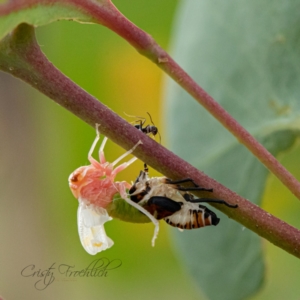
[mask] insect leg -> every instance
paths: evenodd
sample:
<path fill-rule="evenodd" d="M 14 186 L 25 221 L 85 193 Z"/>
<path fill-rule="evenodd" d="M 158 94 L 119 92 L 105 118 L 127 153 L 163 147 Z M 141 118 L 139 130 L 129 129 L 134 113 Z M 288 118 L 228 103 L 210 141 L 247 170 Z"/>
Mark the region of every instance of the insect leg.
<path fill-rule="evenodd" d="M 94 150 L 95 149 L 96 145 L 100 138 L 100 133 L 98 128 L 99 126 L 99 124 L 96 124 L 96 137 L 89 151 L 88 156 L 89 157 L 91 157 Z"/>
<path fill-rule="evenodd" d="M 94 152 L 96 145 L 98 142 L 100 138 L 99 125 L 100 124 L 96 124 L 96 137 L 88 153 L 88 160 L 92 163 L 90 164 L 95 164 L 97 165 L 98 163 L 92 156 L 93 151 Z"/>
<path fill-rule="evenodd" d="M 153 137 L 154 135 L 154 138 L 157 133 L 159 135 L 159 139 L 160 141 L 159 141 L 161 145 L 161 137 L 161 136 L 156 126 L 155 125 L 149 112 L 146 113 L 150 116 L 149 117 L 151 122 L 156 129 L 156 133 L 153 133 L 152 131 Z"/>
<path fill-rule="evenodd" d="M 138 117 L 142 119 L 140 121 L 139 119 L 140 125 L 140 129 L 142 129 L 142 127 L 146 121 L 146 118 L 140 117 Z M 137 120 L 137 122 L 138 122 L 138 121 Z"/>
<path fill-rule="evenodd" d="M 233 208 L 237 208 L 238 206 L 237 204 L 235 205 L 230 204 L 223 200 L 217 199 L 205 198 L 201 198 L 195 199 L 191 197 L 193 195 L 185 194 L 184 197 L 186 201 L 193 203 L 203 203 L 201 202 L 210 203 L 214 203 L 223 204 L 229 207 Z"/>
<path fill-rule="evenodd" d="M 130 154 L 135 150 L 138 145 L 142 144 L 142 141 L 140 140 L 132 147 L 134 148 L 132 148 L 125 153 L 115 160 L 112 164 L 114 166 L 120 161 L 124 158 Z M 131 159 L 128 163 L 130 162 L 130 163 L 134 162 L 137 158 L 135 157 Z"/>
<path fill-rule="evenodd" d="M 213 192 L 213 189 L 208 189 L 200 187 L 186 187 L 178 186 L 176 189 L 180 191 L 204 191 Z"/>
<path fill-rule="evenodd" d="M 104 164 L 106 161 L 104 152 L 104 148 L 108 139 L 106 136 L 105 136 L 101 144 L 99 151 L 99 160 L 101 164 Z"/>
<path fill-rule="evenodd" d="M 135 122 L 138 123 L 138 122 L 141 124 L 138 124 L 134 125 L 135 128 L 141 131 L 142 131 L 143 127 L 141 126 L 143 126 L 143 122 L 140 120 Z"/>
<path fill-rule="evenodd" d="M 136 160 L 137 160 L 137 157 L 134 157 L 127 162 L 125 162 L 120 165 L 113 170 L 112 175 L 115 175 L 120 172 L 126 168 Z M 140 140 L 134 147 L 122 155 L 111 164 L 114 166 L 116 164 L 125 157 L 133 152 L 138 145 L 143 143 Z"/>
<path fill-rule="evenodd" d="M 120 186 L 119 192 L 122 198 L 129 204 L 137 209 L 148 217 L 153 223 L 155 227 L 154 234 L 152 240 L 152 245 L 154 248 L 155 244 L 155 240 L 157 237 L 159 230 L 159 221 L 152 216 L 147 210 L 138 204 L 131 200 L 128 196 L 126 192 L 125 186 Z"/>
<path fill-rule="evenodd" d="M 96 137 L 94 141 L 88 154 L 88 158 L 91 163 L 95 162 L 94 158 L 92 158 L 92 154 L 96 146 L 96 145 L 100 138 L 100 133 L 99 128 L 100 124 L 96 124 Z M 101 164 L 105 163 L 106 162 L 104 154 L 104 147 L 107 141 L 107 137 L 104 137 L 104 139 L 101 144 L 99 152 L 99 160 Z"/>
<path fill-rule="evenodd" d="M 166 184 L 171 184 L 178 185 L 176 189 L 182 191 L 204 191 L 213 192 L 213 189 L 208 189 L 201 187 L 196 183 L 195 183 L 193 179 L 189 178 L 187 178 L 179 180 L 174 180 L 174 181 L 168 178 L 166 178 Z M 183 187 L 177 184 L 183 183 L 187 183 L 185 182 L 190 182 L 194 184 L 194 187 Z"/>
<path fill-rule="evenodd" d="M 194 180 L 190 178 L 186 178 L 179 180 L 172 180 L 168 178 L 166 180 L 167 185 L 168 184 L 177 184 L 190 182 L 194 184 L 195 187 L 199 187 L 199 185 L 197 183 L 196 184 Z"/>

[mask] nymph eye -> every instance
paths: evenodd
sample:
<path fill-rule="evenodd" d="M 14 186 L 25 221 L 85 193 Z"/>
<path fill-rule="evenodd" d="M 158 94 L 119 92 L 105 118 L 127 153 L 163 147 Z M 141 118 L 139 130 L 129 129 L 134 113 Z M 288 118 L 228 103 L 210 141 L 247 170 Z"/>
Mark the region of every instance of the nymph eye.
<path fill-rule="evenodd" d="M 74 173 L 70 179 L 70 181 L 74 183 L 79 181 L 79 178 L 78 178 L 80 174 L 76 173 L 75 174 Z"/>

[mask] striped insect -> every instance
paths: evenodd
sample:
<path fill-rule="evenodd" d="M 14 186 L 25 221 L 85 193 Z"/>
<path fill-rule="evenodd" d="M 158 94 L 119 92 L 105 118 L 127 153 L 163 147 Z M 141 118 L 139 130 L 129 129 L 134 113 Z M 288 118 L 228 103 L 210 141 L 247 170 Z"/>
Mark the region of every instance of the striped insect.
<path fill-rule="evenodd" d="M 136 147 L 142 142 L 140 141 L 131 149 L 111 163 L 107 162 L 105 158 L 104 149 L 107 140 L 106 136 L 102 142 L 99 151 L 99 162 L 91 156 L 100 138 L 97 124 L 97 135 L 88 154 L 88 159 L 91 164 L 87 166 L 78 167 L 69 177 L 69 185 L 72 192 L 79 202 L 79 206 L 77 215 L 79 236 L 82 245 L 88 253 L 94 255 L 113 246 L 113 241 L 107 236 L 104 227 L 104 223 L 112 219 L 112 217 L 122 218 L 122 210 L 125 210 L 125 220 L 128 212 L 134 215 L 142 214 L 144 219 L 151 220 L 155 226 L 155 233 L 153 239 L 157 236 L 159 227 L 158 222 L 148 211 L 130 199 L 126 191 L 131 185 L 125 181 L 119 182 L 115 180 L 116 175 L 134 162 L 137 158 L 135 157 L 120 165 L 116 166 L 121 160 L 133 152 Z M 121 197 L 122 201 L 117 201 Z"/>
<path fill-rule="evenodd" d="M 236 208 L 238 205 L 231 205 L 223 200 L 206 198 L 196 198 L 190 191 L 203 191 L 212 192 L 212 189 L 208 189 L 200 187 L 191 179 L 188 178 L 175 181 L 165 177 L 155 177 L 149 178 L 147 165 L 145 163 L 144 167 L 144 171 L 141 171 L 135 182 L 129 191 L 130 198 L 148 211 L 158 220 L 164 219 L 169 225 L 182 229 L 194 229 L 212 225 L 217 225 L 220 220 L 215 213 L 199 203 L 205 202 L 217 203 L 226 205 L 232 208 Z M 182 187 L 182 183 L 190 183 L 194 185 L 191 187 Z"/>

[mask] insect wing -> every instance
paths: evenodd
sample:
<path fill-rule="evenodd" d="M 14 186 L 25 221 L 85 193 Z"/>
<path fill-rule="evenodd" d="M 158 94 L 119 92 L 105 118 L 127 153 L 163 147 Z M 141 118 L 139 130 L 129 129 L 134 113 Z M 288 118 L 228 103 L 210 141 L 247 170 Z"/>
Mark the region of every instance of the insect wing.
<path fill-rule="evenodd" d="M 181 209 L 181 204 L 166 197 L 156 196 L 150 198 L 145 207 L 145 209 L 146 209 L 159 220 L 163 218 L 165 218 L 173 214 Z"/>
<path fill-rule="evenodd" d="M 106 210 L 100 207 L 96 207 L 92 205 L 88 205 L 81 201 L 79 201 L 78 214 L 77 213 L 78 223 L 78 230 L 81 243 L 84 248 L 89 254 L 94 255 L 111 247 L 114 243 L 106 234 L 104 227 L 104 223 L 113 219 L 108 215 Z"/>

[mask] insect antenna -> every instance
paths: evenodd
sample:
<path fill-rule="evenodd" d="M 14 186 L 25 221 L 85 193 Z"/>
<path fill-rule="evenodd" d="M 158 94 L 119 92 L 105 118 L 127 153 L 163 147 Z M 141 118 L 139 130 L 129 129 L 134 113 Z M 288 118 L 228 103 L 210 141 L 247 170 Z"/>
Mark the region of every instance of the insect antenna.
<path fill-rule="evenodd" d="M 130 123 L 132 124 L 133 123 L 140 123 L 140 124 L 136 126 L 140 126 L 137 128 L 139 129 L 140 127 L 141 129 L 144 124 L 146 120 L 146 118 L 140 116 L 136 116 L 130 115 L 125 112 L 122 112 L 127 116 L 133 118 L 139 119 L 141 120 L 137 120 Z"/>

